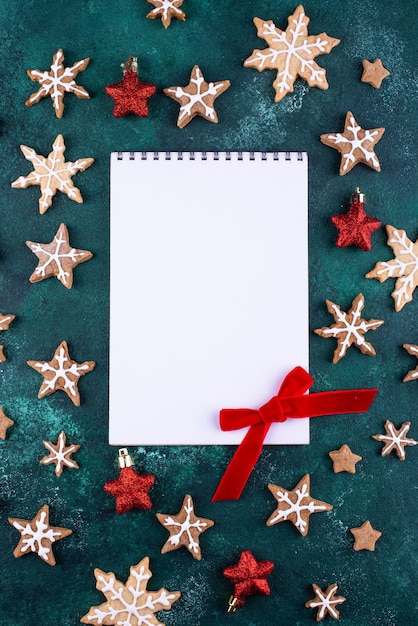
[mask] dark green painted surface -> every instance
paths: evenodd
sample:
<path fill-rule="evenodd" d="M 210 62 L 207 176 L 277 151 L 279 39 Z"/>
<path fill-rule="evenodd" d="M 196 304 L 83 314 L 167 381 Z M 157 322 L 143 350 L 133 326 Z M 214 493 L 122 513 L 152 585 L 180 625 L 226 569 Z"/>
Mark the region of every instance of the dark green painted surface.
<path fill-rule="evenodd" d="M 416 623 L 417 548 L 416 543 L 418 449 L 408 448 L 406 462 L 380 456 L 381 445 L 371 439 L 389 417 L 396 425 L 411 419 L 411 436 L 418 439 L 417 383 L 401 383 L 403 375 L 417 363 L 401 348 L 403 342 L 418 343 L 417 298 L 396 314 L 390 294 L 394 281 L 383 284 L 363 278 L 377 261 L 391 258 L 383 228 L 374 234 L 371 252 L 335 248 L 336 233 L 328 218 L 342 208 L 357 184 L 368 194 L 368 213 L 407 231 L 413 240 L 418 236 L 416 140 L 417 106 L 416 55 L 417 20 L 415 2 L 323 0 L 305 3 L 312 35 L 323 31 L 342 40 L 339 46 L 318 61 L 326 68 L 330 89 L 324 92 L 298 81 L 293 94 L 274 104 L 273 72 L 259 73 L 241 66 L 254 48 L 264 48 L 251 21 L 254 16 L 271 19 L 282 29 L 297 3 L 286 1 L 185 0 L 186 23 L 175 22 L 166 32 L 160 22 L 144 19 L 150 6 L 143 0 L 8 1 L 0 0 L 0 158 L 0 311 L 16 313 L 17 319 L 1 337 L 8 359 L 1 367 L 0 403 L 16 424 L 0 447 L 0 625 L 74 626 L 89 607 L 105 599 L 95 588 L 93 567 L 114 571 L 124 581 L 131 566 L 149 554 L 153 573 L 150 587 L 181 590 L 183 595 L 170 612 L 158 614 L 170 626 L 207 626 L 237 623 L 248 626 L 309 624 L 315 621 L 313 612 L 303 607 L 314 582 L 324 586 L 336 581 L 347 601 L 341 608 L 341 622 L 349 626 L 402 626 Z M 212 504 L 209 499 L 233 451 L 229 447 L 132 449 L 137 469 L 157 474 L 151 511 L 133 511 L 121 517 L 114 512 L 114 501 L 101 490 L 104 482 L 117 475 L 116 450 L 107 445 L 107 391 L 109 154 L 115 150 L 307 150 L 310 160 L 311 329 L 331 323 L 323 301 L 328 298 L 347 308 L 360 290 L 366 297 L 365 316 L 385 319 L 385 325 L 369 336 L 378 354 L 372 359 L 353 348 L 338 365 L 331 364 L 334 343 L 311 334 L 311 371 L 316 380 L 314 391 L 347 387 L 380 386 L 379 395 L 368 415 L 318 418 L 312 422 L 310 447 L 266 447 L 240 501 Z M 46 215 L 37 213 L 39 189 L 11 190 L 10 182 L 31 169 L 18 148 L 22 142 L 47 155 L 58 132 L 65 136 L 68 159 L 93 156 L 96 164 L 74 179 L 85 200 L 79 205 L 58 194 Z M 36 88 L 25 75 L 26 68 L 47 69 L 57 48 L 63 47 L 68 65 L 89 55 L 92 63 L 78 79 L 93 96 L 88 102 L 67 94 L 63 119 L 56 119 L 49 99 L 27 109 L 23 103 Z M 94 251 L 94 259 L 76 269 L 74 288 L 69 292 L 55 279 L 32 285 L 27 281 L 36 261 L 24 241 L 50 241 L 62 221 L 68 225 L 74 246 Z M 338 176 L 339 154 L 318 142 L 321 133 L 340 131 L 349 108 L 364 128 L 387 127 L 377 150 L 383 170 L 381 174 L 359 165 L 345 177 Z M 175 126 L 179 106 L 161 94 L 162 87 L 187 83 L 191 67 L 198 63 L 209 80 L 231 79 L 232 87 L 217 100 L 218 126 L 197 118 L 181 131 Z M 98 361 L 96 370 L 81 380 L 82 407 L 76 408 L 62 392 L 37 400 L 41 377 L 25 364 L 28 359 L 50 359 L 59 341 L 67 339 L 73 359 Z M 306 539 L 290 524 L 265 527 L 275 504 L 265 485 L 270 481 L 291 488 L 306 471 L 311 474 L 313 496 L 334 504 L 332 512 L 314 516 Z M 240 614 L 226 616 L 225 609 L 231 588 L 221 570 L 236 561 L 243 548 L 275 562 L 271 598 L 251 597 Z M 19 535 L 7 522 L 9 515 L 31 519 L 45 502 L 51 505 L 51 523 L 74 529 L 73 535 L 55 546 L 58 565 L 52 569 L 33 554 L 17 560 L 11 555 Z M 198 514 L 214 519 L 217 525 L 202 537 L 203 560 L 197 563 L 186 550 L 159 555 L 167 534 L 154 517 L 157 511 L 177 512 L 186 492 L 193 494 Z M 139 56 L 140 78 L 157 84 L 158 94 L 151 99 L 149 119 L 115 119 L 103 86 L 121 80 L 120 65 L 130 54 Z M 38 464 L 45 451 L 41 439 L 55 439 L 63 428 L 70 442 L 80 443 L 78 472 L 67 470 L 58 480 L 52 469 Z M 347 442 L 363 458 L 356 475 L 334 474 L 328 452 Z M 353 551 L 349 528 L 368 520 L 383 533 L 374 553 Z M 379 90 L 360 82 L 362 60 L 380 57 L 392 73 Z"/>

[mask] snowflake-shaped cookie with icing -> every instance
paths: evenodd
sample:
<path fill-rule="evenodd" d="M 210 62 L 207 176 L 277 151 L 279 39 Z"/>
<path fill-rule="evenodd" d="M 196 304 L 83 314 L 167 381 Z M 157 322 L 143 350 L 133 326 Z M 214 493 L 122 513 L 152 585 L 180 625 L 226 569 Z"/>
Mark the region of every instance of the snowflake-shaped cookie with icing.
<path fill-rule="evenodd" d="M 43 444 L 49 452 L 49 454 L 41 459 L 40 463 L 44 465 L 55 464 L 55 474 L 59 477 L 62 473 L 65 467 L 72 469 L 78 469 L 78 463 L 71 458 L 71 455 L 77 451 L 80 447 L 80 445 L 74 444 L 66 447 L 66 436 L 63 430 L 59 436 L 56 444 L 54 444 L 50 441 L 43 441 Z"/>
<path fill-rule="evenodd" d="M 310 515 L 314 513 L 328 511 L 334 508 L 330 504 L 312 498 L 310 494 L 310 475 L 306 474 L 299 482 L 293 490 L 287 490 L 274 484 L 269 484 L 268 487 L 278 503 L 278 507 L 273 513 L 267 521 L 267 526 L 271 526 L 286 521 L 292 522 L 302 536 L 306 536 L 308 532 Z"/>
<path fill-rule="evenodd" d="M 338 585 L 336 584 L 329 585 L 324 592 L 317 584 L 312 584 L 313 589 L 315 594 L 315 598 L 306 602 L 304 607 L 317 609 L 316 621 L 318 622 L 323 620 L 327 614 L 331 617 L 338 620 L 339 618 L 339 612 L 336 608 L 337 605 L 346 601 L 345 597 L 335 595 L 338 589 Z"/>
<path fill-rule="evenodd" d="M 390 420 L 386 420 L 384 428 L 385 428 L 385 435 L 381 434 L 373 435 L 372 438 L 385 444 L 381 452 L 381 456 L 387 456 L 393 451 L 396 453 L 399 459 L 404 460 L 406 456 L 405 449 L 406 446 L 414 446 L 418 444 L 418 442 L 411 438 L 406 437 L 411 425 L 409 421 L 403 423 L 399 429 L 396 429 Z"/>
<path fill-rule="evenodd" d="M 48 243 L 38 243 L 26 240 L 26 244 L 34 254 L 38 257 L 39 261 L 38 265 L 30 277 L 30 282 L 35 283 L 43 280 L 52 276 L 56 276 L 59 281 L 66 287 L 70 289 L 73 283 L 73 268 L 79 264 L 88 260 L 93 256 L 91 252 L 86 250 L 75 249 L 70 245 L 68 229 L 64 224 L 61 224 L 52 242 Z"/>
<path fill-rule="evenodd" d="M 214 525 L 213 521 L 209 519 L 195 517 L 193 499 L 190 495 L 186 495 L 183 502 L 182 507 L 177 515 L 161 514 L 156 515 L 160 523 L 169 531 L 170 535 L 168 539 L 161 550 L 162 554 L 175 550 L 183 546 L 190 552 L 195 559 L 201 560 L 201 550 L 199 542 L 199 535 Z"/>
<path fill-rule="evenodd" d="M 309 86 L 319 87 L 324 90 L 328 89 L 328 83 L 326 79 L 326 71 L 317 64 L 314 60 L 317 56 L 330 53 L 331 49 L 340 43 L 340 40 L 329 36 L 325 33 L 318 35 L 308 35 L 308 25 L 310 20 L 305 14 L 304 9 L 301 4 L 288 19 L 288 26 L 286 31 L 279 30 L 271 20 L 267 21 L 257 18 L 253 20 L 256 27 L 258 36 L 266 41 L 269 47 L 262 50 L 255 49 L 251 55 L 244 62 L 244 67 L 253 67 L 261 72 L 267 69 L 277 70 L 277 76 L 273 84 L 276 93 L 275 102 L 279 101 L 294 90 L 294 83 L 298 76 L 306 80 Z"/>
<path fill-rule="evenodd" d="M 391 260 L 377 263 L 374 268 L 370 272 L 366 274 L 365 278 L 375 278 L 382 282 L 386 281 L 389 278 L 396 278 L 395 288 L 391 295 L 395 302 L 395 310 L 400 311 L 408 302 L 412 300 L 414 290 L 418 285 L 418 241 L 412 242 L 407 236 L 405 230 L 397 229 L 390 225 L 386 225 L 388 237 L 387 243 L 392 249 L 396 258 Z"/>
<path fill-rule="evenodd" d="M 0 313 L 0 331 L 4 331 L 9 329 L 9 327 L 10 323 L 14 320 L 16 316 L 12 314 L 4 314 Z M 0 362 L 4 362 L 6 361 L 6 357 L 4 354 L 4 346 L 0 344 Z"/>
<path fill-rule="evenodd" d="M 44 505 L 32 520 L 28 520 L 17 518 L 8 518 L 9 523 L 20 532 L 21 536 L 20 540 L 13 553 L 16 558 L 20 557 L 31 552 L 37 553 L 39 557 L 53 567 L 56 563 L 51 544 L 71 534 L 72 530 L 64 528 L 49 526 L 49 505 Z"/>
<path fill-rule="evenodd" d="M 78 73 L 85 70 L 90 60 L 89 58 L 82 59 L 74 64 L 70 67 L 64 67 L 63 63 L 64 59 L 63 49 L 59 49 L 53 57 L 53 62 L 49 71 L 31 70 L 27 70 L 28 75 L 32 81 L 37 82 L 41 85 L 37 92 L 31 95 L 28 99 L 25 104 L 29 107 L 40 101 L 44 97 L 50 96 L 52 100 L 57 119 L 61 118 L 64 110 L 64 93 L 74 93 L 78 98 L 89 99 L 90 95 L 83 87 L 76 84 L 75 79 Z"/>
<path fill-rule="evenodd" d="M 372 345 L 364 339 L 364 334 L 370 330 L 375 330 L 385 322 L 382 320 L 364 320 L 361 315 L 365 303 L 363 294 L 359 294 L 353 301 L 351 307 L 348 312 L 342 311 L 338 305 L 326 299 L 327 308 L 334 318 L 335 324 L 328 327 L 324 327 L 314 330 L 315 333 L 326 338 L 335 338 L 338 343 L 337 347 L 334 352 L 333 363 L 337 363 L 340 359 L 344 357 L 348 349 L 351 345 L 355 345 L 362 353 L 374 356 L 376 353 Z"/>
<path fill-rule="evenodd" d="M 166 29 L 170 25 L 173 18 L 183 21 L 185 21 L 186 17 L 184 11 L 179 8 L 183 4 L 183 0 L 146 0 L 155 7 L 148 13 L 146 17 L 152 19 L 161 18 L 162 23 Z"/>
<path fill-rule="evenodd" d="M 25 158 L 33 164 L 34 169 L 27 177 L 21 176 L 10 185 L 14 188 L 25 188 L 32 185 L 39 185 L 41 192 L 41 196 L 39 200 L 39 210 L 41 214 L 45 213 L 52 204 L 52 199 L 58 190 L 64 193 L 71 199 L 79 203 L 83 202 L 80 190 L 73 185 L 72 177 L 79 172 L 87 169 L 94 162 L 94 158 L 81 158 L 74 162 L 65 161 L 64 156 L 65 146 L 63 137 L 60 133 L 54 141 L 52 152 L 46 157 L 37 154 L 34 149 L 24 145 L 20 146 Z"/>
<path fill-rule="evenodd" d="M 183 128 L 197 115 L 217 124 L 218 118 L 214 106 L 214 100 L 230 87 L 230 80 L 225 80 L 213 83 L 214 82 L 207 83 L 204 78 L 201 70 L 196 64 L 192 70 L 189 83 L 186 87 L 175 86 L 163 89 L 163 91 L 166 95 L 180 103 L 180 109 L 177 124 L 178 128 Z"/>
<path fill-rule="evenodd" d="M 51 361 L 38 361 L 34 360 L 28 361 L 28 365 L 43 375 L 44 379 L 38 393 L 38 398 L 43 398 L 59 390 L 64 391 L 76 406 L 80 406 L 80 396 L 77 385 L 80 377 L 93 370 L 96 362 L 90 361 L 79 363 L 70 358 L 67 344 L 64 340 L 57 348 Z"/>
<path fill-rule="evenodd" d="M 96 588 L 104 594 L 106 601 L 99 606 L 92 606 L 87 614 L 80 619 L 81 623 L 95 625 L 105 624 L 109 626 L 165 626 L 155 615 L 160 610 L 170 610 L 172 605 L 181 595 L 179 591 L 171 592 L 163 588 L 156 591 L 147 590 L 148 581 L 152 576 L 149 566 L 149 558 L 145 557 L 137 565 L 130 567 L 130 575 L 125 584 L 117 580 L 113 572 L 107 573 L 99 569 L 94 570 L 96 581 Z"/>
<path fill-rule="evenodd" d="M 375 170 L 380 172 L 380 164 L 374 149 L 376 145 L 380 140 L 385 131 L 385 128 L 378 128 L 367 130 L 361 128 L 355 119 L 353 114 L 349 111 L 346 116 L 344 129 L 343 133 L 327 134 L 320 135 L 321 142 L 337 150 L 341 153 L 341 161 L 339 175 L 346 175 L 353 167 L 359 163 L 363 163 Z"/>
<path fill-rule="evenodd" d="M 418 345 L 410 344 L 403 344 L 403 348 L 408 352 L 408 354 L 412 355 L 418 358 Z M 404 376 L 403 382 L 407 382 L 409 381 L 418 379 L 418 366 L 414 369 L 409 371 L 405 377 Z"/>

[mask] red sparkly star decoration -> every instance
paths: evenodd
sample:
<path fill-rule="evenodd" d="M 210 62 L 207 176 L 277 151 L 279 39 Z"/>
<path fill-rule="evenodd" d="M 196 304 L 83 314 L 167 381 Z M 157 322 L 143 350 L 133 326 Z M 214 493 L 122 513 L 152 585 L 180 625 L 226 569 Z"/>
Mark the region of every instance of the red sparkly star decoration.
<path fill-rule="evenodd" d="M 336 245 L 341 248 L 354 245 L 365 251 L 370 250 L 372 246 L 371 239 L 371 234 L 381 226 L 381 221 L 366 214 L 364 207 L 364 202 L 359 199 L 364 199 L 364 195 L 358 190 L 351 198 L 350 207 L 348 212 L 344 214 L 338 214 L 331 217 L 332 222 L 339 232 Z"/>
<path fill-rule="evenodd" d="M 150 509 L 152 505 L 148 492 L 153 485 L 155 481 L 154 475 L 148 474 L 138 474 L 132 466 L 132 459 L 127 453 L 126 449 L 119 450 L 119 464 L 121 468 L 119 478 L 108 481 L 104 486 L 104 491 L 116 498 L 116 512 L 122 515 L 134 508 L 146 510 Z"/>
<path fill-rule="evenodd" d="M 270 589 L 266 579 L 270 575 L 274 568 L 274 562 L 267 560 L 256 560 L 252 553 L 248 550 L 244 550 L 241 554 L 238 564 L 224 569 L 223 573 L 226 578 L 234 583 L 234 600 L 236 599 L 235 608 L 240 608 L 248 596 L 253 594 L 270 595 Z"/>
<path fill-rule="evenodd" d="M 156 87 L 150 83 L 140 82 L 138 78 L 137 65 L 136 57 L 132 57 L 128 62 L 124 64 L 123 77 L 122 82 L 109 85 L 105 88 L 106 92 L 114 101 L 114 106 L 113 115 L 117 118 L 123 117 L 131 113 L 143 118 L 148 117 L 148 106 L 147 102 L 150 97 L 154 95 L 156 91 Z"/>

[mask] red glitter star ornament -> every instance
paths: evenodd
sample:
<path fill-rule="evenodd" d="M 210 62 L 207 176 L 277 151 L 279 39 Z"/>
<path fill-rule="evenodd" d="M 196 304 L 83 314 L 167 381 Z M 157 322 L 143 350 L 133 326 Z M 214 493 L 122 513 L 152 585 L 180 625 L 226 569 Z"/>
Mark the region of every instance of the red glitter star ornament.
<path fill-rule="evenodd" d="M 106 92 L 114 101 L 114 106 L 113 115 L 117 118 L 123 117 L 131 113 L 143 118 L 148 117 L 148 106 L 147 102 L 150 97 L 154 95 L 156 91 L 156 87 L 150 83 L 140 82 L 138 78 L 138 66 L 137 57 L 129 57 L 128 61 L 122 65 L 123 69 L 123 78 L 121 82 L 109 85 L 105 88 Z"/>
<path fill-rule="evenodd" d="M 332 222 L 339 232 L 336 245 L 341 248 L 354 245 L 365 251 L 370 250 L 372 246 L 371 239 L 371 234 L 381 226 L 381 221 L 373 217 L 367 215 L 364 208 L 365 200 L 365 196 L 358 187 L 355 192 L 351 197 L 350 207 L 348 212 L 344 214 L 338 214 L 331 217 Z"/>
<path fill-rule="evenodd" d="M 252 553 L 248 550 L 244 550 L 241 554 L 238 564 L 224 569 L 223 573 L 226 578 L 234 583 L 234 592 L 229 601 L 229 605 L 228 612 L 234 612 L 243 606 L 245 600 L 248 596 L 253 594 L 270 595 L 270 589 L 266 579 L 270 575 L 274 568 L 274 562 L 267 560 L 256 560 Z"/>
<path fill-rule="evenodd" d="M 150 509 L 152 505 L 148 492 L 153 485 L 155 481 L 154 475 L 146 474 L 138 474 L 133 467 L 132 459 L 126 448 L 119 449 L 119 466 L 121 469 L 119 477 L 105 483 L 104 490 L 116 499 L 116 512 L 122 515 L 134 508 L 146 510 Z"/>

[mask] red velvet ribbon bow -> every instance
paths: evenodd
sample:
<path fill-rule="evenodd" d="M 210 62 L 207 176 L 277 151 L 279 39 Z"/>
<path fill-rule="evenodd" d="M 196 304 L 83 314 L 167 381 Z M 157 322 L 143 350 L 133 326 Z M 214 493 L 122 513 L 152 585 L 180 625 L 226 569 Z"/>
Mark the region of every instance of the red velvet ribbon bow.
<path fill-rule="evenodd" d="M 224 409 L 220 411 L 220 424 L 221 430 L 226 431 L 234 430 L 250 426 L 248 432 L 236 451 L 215 492 L 212 501 L 229 500 L 238 500 L 251 472 L 261 452 L 265 438 L 272 423 L 277 422 L 284 422 L 288 418 L 304 418 L 325 415 L 352 413 L 359 413 L 367 411 L 379 389 L 359 389 L 322 392 L 314 394 L 304 395 L 315 382 L 309 373 L 301 367 L 296 367 L 286 375 L 277 395 L 272 398 L 258 410 L 246 409 Z"/>

